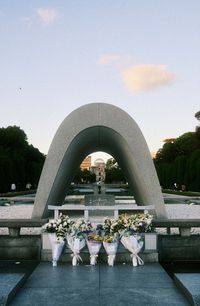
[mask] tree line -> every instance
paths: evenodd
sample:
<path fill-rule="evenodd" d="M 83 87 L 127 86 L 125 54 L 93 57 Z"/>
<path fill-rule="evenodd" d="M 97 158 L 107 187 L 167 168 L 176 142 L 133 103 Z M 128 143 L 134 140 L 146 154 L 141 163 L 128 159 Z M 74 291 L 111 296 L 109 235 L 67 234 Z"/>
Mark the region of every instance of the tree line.
<path fill-rule="evenodd" d="M 188 132 L 175 139 L 166 139 L 165 143 L 161 149 L 157 153 L 154 162 L 157 172 L 160 183 L 163 188 L 170 189 L 175 189 L 195 191 L 200 191 L 200 126 L 197 126 L 195 132 Z M 200 121 L 200 111 L 195 114 L 196 119 Z"/>
<path fill-rule="evenodd" d="M 40 176 L 45 159 L 45 155 L 41 153 L 38 149 L 28 144 L 27 136 L 21 128 L 16 126 L 10 126 L 6 128 L 0 128 L 0 193 L 9 192 L 12 184 L 15 184 L 17 191 L 25 190 L 28 186 L 34 189 L 37 187 Z M 197 126 L 195 132 L 188 132 L 175 139 L 166 139 L 164 145 L 157 153 L 154 162 L 160 183 L 162 187 L 168 189 L 175 188 L 193 191 L 200 191 L 200 126 Z M 121 169 L 116 161 L 112 158 L 107 161 L 105 169 L 106 176 L 105 183 L 122 182 L 126 182 L 126 180 Z M 83 170 L 79 169 L 75 174 L 74 181 L 75 183 L 84 182 L 95 182 L 96 179 L 94 174 L 88 170 Z M 195 114 L 196 119 L 200 121 L 200 111 Z"/>
<path fill-rule="evenodd" d="M 31 188 L 35 189 L 37 187 L 40 176 L 45 159 L 45 155 L 41 153 L 38 149 L 28 144 L 27 137 L 25 133 L 20 127 L 14 126 L 9 126 L 6 128 L 0 128 L 0 193 L 9 192 L 11 189 L 11 185 L 14 184 L 17 191 L 24 190 L 27 188 Z"/>

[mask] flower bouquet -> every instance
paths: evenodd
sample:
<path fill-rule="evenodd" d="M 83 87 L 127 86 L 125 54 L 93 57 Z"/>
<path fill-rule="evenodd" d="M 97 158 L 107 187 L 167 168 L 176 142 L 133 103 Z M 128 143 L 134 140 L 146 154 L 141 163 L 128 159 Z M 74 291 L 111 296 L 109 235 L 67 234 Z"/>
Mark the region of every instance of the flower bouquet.
<path fill-rule="evenodd" d="M 135 267 L 139 265 L 143 265 L 144 263 L 142 259 L 140 258 L 138 254 L 141 250 L 143 246 L 143 241 L 141 241 L 141 237 L 137 235 L 137 228 L 139 220 L 138 219 L 137 215 L 133 215 L 128 217 L 127 215 L 123 215 L 119 217 L 122 227 L 120 231 L 121 242 L 128 251 L 131 252 L 131 256 L 133 265 Z"/>
<path fill-rule="evenodd" d="M 119 220 L 107 218 L 104 220 L 103 227 L 103 228 L 105 232 L 103 243 L 103 245 L 108 256 L 108 264 L 109 266 L 113 266 L 117 251 L 118 245 L 118 240 L 119 242 L 118 235 L 118 231 L 120 230 L 121 226 Z"/>
<path fill-rule="evenodd" d="M 118 238 L 117 236 L 105 235 L 104 238 L 103 245 L 105 249 L 108 256 L 108 264 L 109 266 L 113 266 L 114 265 L 114 261 L 116 256 L 118 245 Z"/>
<path fill-rule="evenodd" d="M 75 266 L 80 262 L 78 261 L 82 261 L 80 254 L 81 249 L 83 249 L 86 243 L 85 240 L 85 238 L 87 234 L 91 230 L 92 226 L 90 222 L 86 221 L 83 219 L 78 219 L 71 225 L 70 230 L 67 235 L 67 240 L 69 247 L 72 251 L 72 265 Z"/>
<path fill-rule="evenodd" d="M 102 227 L 101 225 L 97 225 L 95 229 L 94 227 L 91 232 L 87 235 L 87 239 L 86 240 L 88 248 L 90 255 L 90 265 L 96 265 L 97 260 L 98 256 L 98 254 L 102 245 L 103 238 L 102 233 Z"/>
<path fill-rule="evenodd" d="M 145 233 L 154 231 L 154 229 L 152 225 L 152 222 L 153 216 L 148 213 L 140 213 L 135 215 L 135 224 L 137 232 L 141 233 Z"/>
<path fill-rule="evenodd" d="M 143 265 L 144 263 L 142 259 L 140 258 L 138 254 L 141 250 L 143 246 L 143 241 L 140 241 L 140 237 L 139 237 L 136 235 L 131 235 L 129 236 L 122 236 L 121 238 L 121 242 L 127 250 L 131 252 L 130 257 L 131 255 L 133 266 L 135 267 L 139 265 Z"/>
<path fill-rule="evenodd" d="M 67 216 L 60 214 L 59 218 L 55 220 L 51 220 L 50 222 L 45 225 L 45 232 L 49 233 L 48 234 L 51 245 L 52 251 L 52 264 L 53 266 L 57 266 L 57 262 L 59 259 L 64 247 L 65 243 L 65 238 L 66 232 L 70 226 L 71 225 L 71 221 L 68 216 Z"/>

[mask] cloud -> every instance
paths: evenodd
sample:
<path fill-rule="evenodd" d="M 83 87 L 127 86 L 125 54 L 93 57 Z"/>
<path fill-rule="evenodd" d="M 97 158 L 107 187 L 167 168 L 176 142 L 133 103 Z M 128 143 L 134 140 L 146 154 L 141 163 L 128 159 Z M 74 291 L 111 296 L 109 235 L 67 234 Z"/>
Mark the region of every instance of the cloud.
<path fill-rule="evenodd" d="M 147 64 L 149 65 L 141 64 L 139 65 L 134 65 L 124 69 L 121 72 L 123 81 L 127 87 L 129 91 L 133 92 L 148 91 L 152 90 L 158 87 L 171 85 L 175 79 L 175 75 L 167 70 L 167 66 L 165 65 L 155 65 Z"/>
<path fill-rule="evenodd" d="M 59 16 L 59 14 L 58 10 L 51 8 L 38 8 L 37 10 L 37 14 L 41 21 L 44 26 L 48 26 L 52 24 Z"/>
<path fill-rule="evenodd" d="M 107 65 L 113 62 L 115 62 L 119 60 L 120 58 L 120 56 L 116 54 L 106 54 L 108 55 L 104 55 L 99 58 L 97 62 L 100 65 Z"/>

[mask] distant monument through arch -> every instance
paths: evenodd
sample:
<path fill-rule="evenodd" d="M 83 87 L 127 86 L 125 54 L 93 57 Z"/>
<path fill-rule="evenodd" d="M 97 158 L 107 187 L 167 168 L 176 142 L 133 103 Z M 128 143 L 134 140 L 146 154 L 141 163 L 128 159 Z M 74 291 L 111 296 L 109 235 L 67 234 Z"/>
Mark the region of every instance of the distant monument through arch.
<path fill-rule="evenodd" d="M 127 179 L 132 190 L 137 204 L 140 205 L 154 205 L 156 216 L 160 218 L 166 218 L 166 213 L 162 194 L 157 175 L 155 169 L 147 144 L 141 131 L 135 121 L 125 112 L 121 109 L 113 105 L 104 103 L 92 103 L 80 107 L 68 115 L 61 124 L 56 133 L 50 146 L 49 150 L 41 175 L 35 199 L 32 218 L 43 218 L 48 216 L 48 205 L 62 205 L 68 189 L 73 178 L 75 172 L 85 157 L 95 151 L 103 151 L 113 156 L 119 163 Z"/>

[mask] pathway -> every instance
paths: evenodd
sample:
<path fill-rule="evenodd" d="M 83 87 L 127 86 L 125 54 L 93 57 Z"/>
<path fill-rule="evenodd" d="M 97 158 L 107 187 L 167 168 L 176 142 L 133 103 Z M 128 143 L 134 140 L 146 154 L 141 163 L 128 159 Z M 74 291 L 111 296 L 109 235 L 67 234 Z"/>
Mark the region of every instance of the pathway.
<path fill-rule="evenodd" d="M 183 306 L 190 305 L 179 292 L 172 280 L 161 266 L 157 263 L 149 264 L 135 268 L 128 264 L 124 265 L 117 265 L 113 267 L 109 267 L 105 264 L 101 264 L 94 267 L 81 264 L 80 266 L 74 267 L 68 264 L 60 264 L 53 268 L 49 262 L 41 262 L 29 278 L 24 286 L 9 305 L 12 306 L 64 306 L 107 306 L 139 306 L 143 305 L 154 306 Z"/>

